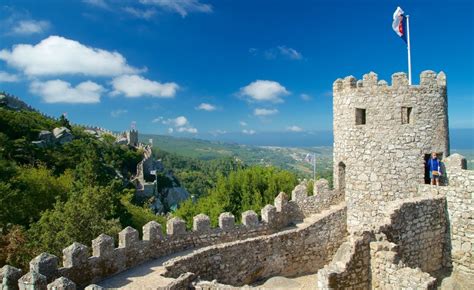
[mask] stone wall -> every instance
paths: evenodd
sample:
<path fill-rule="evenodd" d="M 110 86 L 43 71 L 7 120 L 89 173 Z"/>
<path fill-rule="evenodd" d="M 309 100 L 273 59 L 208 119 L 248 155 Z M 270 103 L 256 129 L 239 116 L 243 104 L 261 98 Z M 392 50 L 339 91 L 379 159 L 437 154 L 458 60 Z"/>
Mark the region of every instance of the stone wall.
<path fill-rule="evenodd" d="M 313 195 L 308 196 L 307 191 L 307 187 L 305 183 L 301 183 L 300 185 L 296 186 L 292 193 L 292 199 L 298 206 L 304 216 L 308 216 L 314 214 L 319 213 L 333 205 L 339 204 L 344 201 L 344 196 L 343 192 L 336 190 L 331 190 L 329 187 L 329 182 L 325 179 L 319 179 L 314 183 L 313 190 Z"/>
<path fill-rule="evenodd" d="M 446 77 L 442 72 L 437 75 L 431 71 L 424 71 L 420 76 L 420 85 L 409 86 L 406 75 L 402 73 L 392 74 L 392 85 L 388 86 L 385 81 L 378 81 L 375 73 L 366 74 L 359 82 L 352 76 L 336 80 L 333 85 L 334 135 L 334 183 L 336 189 L 344 190 L 348 209 L 348 226 L 350 231 L 358 231 L 372 224 L 381 223 L 388 204 L 393 201 L 412 197 L 416 192 L 418 184 L 424 183 L 425 166 L 423 157 L 433 151 L 440 152 L 446 157 L 449 153 L 448 119 L 447 112 Z"/>
<path fill-rule="evenodd" d="M 474 281 L 474 185 L 474 171 L 470 170 L 466 170 L 466 159 L 462 156 L 458 154 L 454 154 L 445 159 L 445 163 L 448 179 L 449 186 L 445 187 L 440 187 L 447 199 L 448 213 L 450 224 L 449 230 L 451 246 L 451 257 L 453 269 L 453 273 L 459 281 Z M 471 287 L 474 283 L 472 282 Z"/>
<path fill-rule="evenodd" d="M 344 203 L 307 219 L 295 229 L 291 229 L 271 235 L 202 248 L 188 255 L 176 258 L 165 263 L 166 272 L 164 276 L 177 277 L 186 272 L 191 272 L 205 280 L 216 280 L 220 283 L 238 286 L 251 283 L 257 280 L 267 278 L 275 275 L 294 276 L 314 273 L 328 263 L 347 235 L 346 226 L 346 208 Z"/>
<path fill-rule="evenodd" d="M 148 260 L 154 259 L 185 250 L 250 238 L 273 233 L 293 223 L 293 218 L 296 214 L 297 205 L 288 199 L 287 194 L 281 193 L 275 199 L 275 205 L 268 205 L 261 210 L 262 221 L 253 210 L 242 213 L 242 225 L 236 225 L 234 216 L 230 213 L 222 213 L 219 218 L 219 228 L 211 229 L 209 217 L 201 214 L 194 218 L 194 227 L 192 232 L 186 231 L 185 222 L 177 218 L 170 219 L 167 223 L 167 234 L 163 236 L 161 225 L 153 221 L 146 224 L 143 228 L 143 239 L 140 240 L 138 231 L 130 227 L 126 228 L 119 233 L 119 247 L 115 247 L 113 238 L 103 234 L 92 241 L 92 257 L 88 247 L 79 243 L 74 243 L 63 251 L 63 267 L 59 268 L 59 257 L 46 253 L 42 253 L 30 262 L 30 272 L 20 278 L 22 272 L 17 269 L 9 266 L 3 267 L 0 274 L 3 279 L 2 285 L 15 285 L 18 281 L 28 281 L 28 283 L 39 283 L 44 286 L 58 277 L 66 277 L 81 287 L 94 283 L 112 275 L 139 265 Z"/>
<path fill-rule="evenodd" d="M 318 276 L 317 281 L 318 285 L 318 289 L 349 289 L 353 287 L 356 289 L 368 289 L 370 285 L 370 256 L 369 243 L 372 239 L 373 233 L 366 232 L 358 236 L 351 235 L 347 241 L 340 246 L 331 262 L 318 272 Z"/>
<path fill-rule="evenodd" d="M 364 289 L 372 287 L 383 289 L 387 289 L 386 285 L 405 285 L 409 288 L 416 284 L 422 289 L 429 289 L 435 279 L 424 271 L 432 272 L 441 269 L 445 262 L 446 244 L 446 207 L 445 198 L 441 195 L 431 195 L 394 202 L 388 208 L 383 224 L 376 225 L 369 231 L 352 233 L 349 239 L 339 249 L 330 264 L 318 272 L 318 289 L 345 289 L 353 287 Z M 370 244 L 383 240 L 392 245 L 388 248 L 379 244 Z M 414 274 L 413 279 L 402 276 L 408 273 Z M 435 191 L 441 187 L 430 186 Z M 385 251 L 384 253 L 378 254 L 379 251 Z M 396 280 L 403 278 L 400 282 Z M 375 254 L 380 255 L 374 258 Z"/>
<path fill-rule="evenodd" d="M 446 199 L 440 196 L 429 198 L 424 197 L 412 199 L 393 205 L 394 210 L 389 216 L 391 222 L 387 225 L 381 227 L 380 231 L 384 233 L 390 242 L 397 244 L 401 261 L 410 268 L 419 268 L 425 272 L 432 273 L 442 268 L 444 264 L 444 257 L 447 239 L 446 238 L 447 226 L 446 215 Z"/>
<path fill-rule="evenodd" d="M 427 273 L 422 272 L 419 268 L 414 269 L 405 266 L 401 261 L 397 250 L 397 246 L 393 243 L 388 242 L 384 237 L 379 241 L 374 241 L 370 243 L 370 262 L 371 271 L 370 275 L 371 279 L 371 289 L 394 289 L 395 284 L 398 289 L 436 289 L 435 285 L 436 279 L 432 277 Z"/>

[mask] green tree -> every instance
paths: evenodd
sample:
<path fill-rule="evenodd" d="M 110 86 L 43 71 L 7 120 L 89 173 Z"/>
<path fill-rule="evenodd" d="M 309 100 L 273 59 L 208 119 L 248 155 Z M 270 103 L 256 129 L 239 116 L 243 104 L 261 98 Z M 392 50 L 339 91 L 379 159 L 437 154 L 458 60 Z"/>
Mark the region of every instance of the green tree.
<path fill-rule="evenodd" d="M 59 121 L 58 122 L 60 126 L 65 127 L 71 130 L 72 128 L 69 121 L 66 117 L 65 114 L 63 114 L 59 117 Z"/>
<path fill-rule="evenodd" d="M 17 169 L 17 174 L 9 179 L 9 182 L 4 181 L 0 181 L 0 208 L 3 208 L 0 212 L 0 227 L 9 223 L 26 226 L 31 222 L 37 221 L 40 217 L 41 212 L 52 207 L 56 200 L 66 200 L 66 194 L 72 187 L 72 175 L 70 171 L 67 171 L 59 177 L 54 176 L 50 170 L 43 166 L 36 167 L 26 166 L 22 166 Z"/>
<path fill-rule="evenodd" d="M 275 197 L 282 191 L 289 194 L 297 183 L 297 178 L 293 173 L 272 167 L 263 167 L 255 166 L 250 168 L 240 169 L 232 172 L 227 176 L 223 175 L 219 176 L 215 186 L 209 190 L 208 194 L 198 199 L 195 204 L 190 200 L 180 204 L 179 208 L 174 214 L 186 220 L 188 228 L 192 226 L 192 217 L 200 213 L 207 214 L 211 219 L 212 226 L 217 226 L 219 214 L 226 211 L 233 213 L 237 221 L 240 221 L 241 213 L 249 209 L 259 212 L 261 208 L 267 204 L 273 203 Z"/>
<path fill-rule="evenodd" d="M 74 189 L 66 203 L 58 200 L 53 209 L 45 211 L 38 222 L 33 224 L 29 232 L 31 245 L 40 252 L 47 251 L 56 255 L 60 255 L 63 248 L 74 242 L 79 242 L 84 244 L 88 244 L 99 235 L 104 233 L 115 237 L 121 229 L 121 225 L 118 218 L 119 214 L 119 210 L 117 206 L 120 202 L 120 193 L 117 189 L 116 183 L 106 187 L 88 186 Z"/>

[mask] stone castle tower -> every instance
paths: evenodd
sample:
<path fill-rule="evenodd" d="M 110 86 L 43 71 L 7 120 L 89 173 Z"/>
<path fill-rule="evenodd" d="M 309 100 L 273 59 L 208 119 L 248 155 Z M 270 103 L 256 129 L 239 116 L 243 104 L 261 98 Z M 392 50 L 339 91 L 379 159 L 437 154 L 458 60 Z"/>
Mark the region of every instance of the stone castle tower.
<path fill-rule="evenodd" d="M 134 146 L 138 146 L 139 142 L 138 141 L 138 131 L 136 129 L 132 129 L 127 131 L 126 132 L 126 136 L 128 144 L 129 145 Z"/>
<path fill-rule="evenodd" d="M 420 76 L 420 85 L 409 85 L 405 73 L 392 74 L 392 85 L 390 86 L 384 81 L 378 81 L 375 72 L 364 75 L 362 80 L 357 80 L 352 76 L 336 80 L 333 85 L 334 167 L 334 187 L 344 192 L 348 208 L 348 230 L 353 231 L 361 229 L 365 226 L 379 222 L 382 218 L 388 204 L 393 201 L 413 197 L 418 185 L 425 183 L 425 159 L 434 151 L 445 157 L 449 155 L 449 140 L 447 106 L 446 75 L 442 72 L 424 71 Z"/>

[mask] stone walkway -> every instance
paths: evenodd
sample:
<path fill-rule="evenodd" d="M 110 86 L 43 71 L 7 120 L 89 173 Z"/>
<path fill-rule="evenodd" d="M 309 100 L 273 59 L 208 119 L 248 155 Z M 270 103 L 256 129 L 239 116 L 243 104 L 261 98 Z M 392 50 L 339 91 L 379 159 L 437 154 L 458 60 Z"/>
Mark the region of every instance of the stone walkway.
<path fill-rule="evenodd" d="M 200 248 L 196 248 L 170 255 L 147 262 L 143 264 L 110 277 L 95 284 L 108 289 L 162 289 L 167 287 L 175 279 L 162 276 L 165 271 L 163 264 L 170 259 L 180 256 L 190 254 Z M 316 289 L 316 274 L 292 278 L 288 278 L 280 276 L 270 278 L 261 284 L 245 287 L 245 289 L 249 289 L 253 288 L 260 289 L 307 289 L 311 290 Z M 318 213 L 304 219 L 304 221 L 296 225 L 296 227 L 303 227 L 315 222 L 321 217 Z M 295 228 L 292 226 L 287 229 Z"/>
<path fill-rule="evenodd" d="M 162 276 L 165 271 L 163 264 L 170 259 L 183 255 L 189 254 L 198 249 L 191 249 L 193 250 L 184 251 L 147 262 L 141 265 L 114 275 L 96 284 L 102 287 L 116 289 L 118 288 L 123 289 L 153 289 L 166 288 L 169 284 L 175 280 L 175 279 Z"/>

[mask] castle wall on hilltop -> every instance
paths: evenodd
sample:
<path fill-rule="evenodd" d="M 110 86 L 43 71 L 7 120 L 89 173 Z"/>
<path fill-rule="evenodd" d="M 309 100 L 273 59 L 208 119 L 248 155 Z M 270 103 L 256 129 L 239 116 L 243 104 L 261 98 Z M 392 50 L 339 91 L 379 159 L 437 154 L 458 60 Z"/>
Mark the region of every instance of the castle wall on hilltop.
<path fill-rule="evenodd" d="M 266 205 L 261 212 L 261 220 L 253 210 L 242 213 L 242 225 L 236 225 L 234 215 L 223 212 L 219 218 L 219 228 L 211 229 L 209 217 L 201 214 L 194 217 L 193 231 L 186 231 L 184 220 L 176 218 L 167 221 L 167 235 L 162 234 L 161 226 L 155 222 L 150 222 L 144 226 L 141 240 L 137 230 L 128 227 L 119 234 L 119 244 L 116 248 L 112 237 L 101 235 L 92 242 L 92 256 L 86 246 L 76 243 L 63 250 L 63 267 L 58 268 L 59 258 L 44 252 L 30 262 L 30 272 L 22 276 L 21 270 L 6 265 L 0 271 L 1 286 L 40 289 L 51 287 L 65 288 L 74 281 L 81 287 L 142 264 L 146 261 L 190 249 L 194 250 L 167 261 L 164 265 L 167 276 L 177 278 L 169 285 L 169 289 L 185 288 L 194 280 L 199 278 L 240 285 L 276 275 L 293 276 L 318 272 L 316 282 L 319 289 L 391 289 L 396 287 L 406 289 L 433 289 L 441 278 L 440 274 L 449 273 L 453 289 L 474 289 L 474 222 L 473 198 L 474 194 L 474 171 L 466 170 L 466 160 L 458 154 L 449 155 L 449 138 L 447 112 L 446 82 L 444 74 L 426 71 L 421 74 L 421 85 L 409 86 L 405 75 L 400 73 L 392 75 L 392 86 L 378 80 L 374 73 L 366 74 L 360 82 L 351 77 L 334 82 L 334 170 L 335 190 L 330 190 L 326 179 L 315 182 L 313 195 L 308 195 L 305 181 L 294 188 L 291 202 L 285 193 L 281 193 L 274 199 L 274 205 Z M 443 186 L 425 185 L 425 155 L 435 151 L 444 155 Z M 216 282 L 194 281 L 196 289 L 221 289 L 228 286 Z M 151 149 L 145 147 L 144 159 L 139 165 L 137 176 L 142 176 L 149 166 L 146 159 L 151 157 Z"/>
<path fill-rule="evenodd" d="M 179 257 L 165 263 L 165 276 L 176 277 L 190 271 L 202 279 L 211 280 L 217 279 L 219 282 L 239 286 L 252 283 L 258 280 L 271 277 L 277 275 L 294 276 L 314 273 L 328 263 L 347 235 L 346 226 L 346 208 L 344 202 L 314 217 L 314 221 L 296 229 L 291 229 L 271 235 L 203 248 L 183 257 Z"/>
<path fill-rule="evenodd" d="M 433 151 L 438 152 L 445 156 L 449 156 L 449 142 L 446 85 L 446 77 L 442 72 L 437 75 L 431 71 L 424 71 L 420 77 L 420 85 L 409 86 L 405 73 L 397 73 L 392 76 L 392 85 L 388 86 L 385 81 L 378 81 L 375 73 L 366 74 L 359 82 L 352 76 L 336 80 L 333 85 L 334 135 L 334 180 L 335 188 L 344 192 L 348 208 L 348 224 L 350 232 L 366 228 L 371 224 L 379 222 L 390 202 L 411 197 L 416 193 L 418 184 L 424 184 L 425 172 L 425 154 L 429 154 Z"/>

